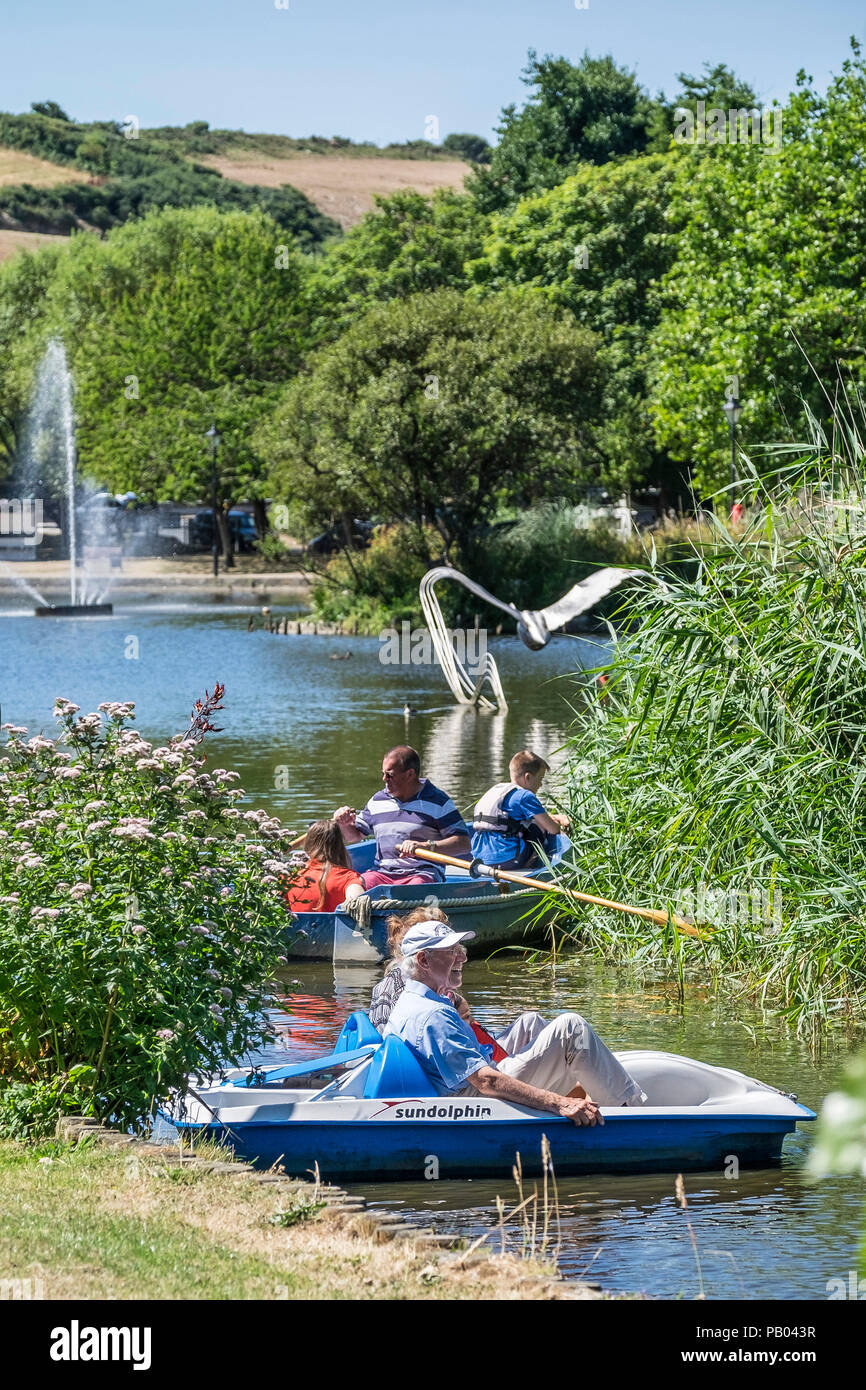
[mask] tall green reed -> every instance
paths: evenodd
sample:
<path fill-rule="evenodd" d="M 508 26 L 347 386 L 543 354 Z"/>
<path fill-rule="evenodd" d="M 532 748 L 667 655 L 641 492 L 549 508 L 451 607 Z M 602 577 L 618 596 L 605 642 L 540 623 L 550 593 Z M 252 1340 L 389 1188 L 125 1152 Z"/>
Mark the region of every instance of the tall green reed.
<path fill-rule="evenodd" d="M 844 399 L 836 404 L 831 435 L 814 428 L 812 442 L 794 458 L 767 449 L 775 479 L 766 484 L 747 460 L 748 519 L 738 529 L 714 520 L 715 544 L 702 547 L 694 578 L 654 569 L 661 582 L 629 594 L 628 613 L 639 621 L 613 651 L 603 695 L 578 712 L 571 739 L 568 795 L 580 887 L 597 894 L 700 916 L 715 926 L 709 941 L 689 942 L 625 916 L 575 911 L 574 930 L 600 951 L 650 960 L 682 953 L 682 969 L 733 978 L 809 1030 L 834 1017 L 862 1018 L 866 987 L 866 476 L 862 403 Z"/>

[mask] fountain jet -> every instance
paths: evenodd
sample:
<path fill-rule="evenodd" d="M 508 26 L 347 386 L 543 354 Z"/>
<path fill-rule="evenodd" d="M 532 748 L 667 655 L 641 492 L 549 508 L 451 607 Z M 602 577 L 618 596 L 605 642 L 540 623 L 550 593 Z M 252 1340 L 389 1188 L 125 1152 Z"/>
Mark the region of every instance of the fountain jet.
<path fill-rule="evenodd" d="M 25 461 L 21 484 L 24 496 L 32 497 L 47 463 L 55 462 L 53 485 L 66 489 L 66 531 L 69 553 L 69 585 L 70 599 L 68 604 L 50 604 L 40 598 L 41 606 L 33 611 L 39 617 L 101 616 L 113 612 L 111 603 L 87 602 L 86 578 L 79 592 L 79 524 L 76 483 L 76 457 L 72 378 L 63 344 L 59 339 L 51 339 L 37 370 L 36 389 L 26 425 Z M 33 594 L 32 586 L 20 579 L 21 587 Z"/>

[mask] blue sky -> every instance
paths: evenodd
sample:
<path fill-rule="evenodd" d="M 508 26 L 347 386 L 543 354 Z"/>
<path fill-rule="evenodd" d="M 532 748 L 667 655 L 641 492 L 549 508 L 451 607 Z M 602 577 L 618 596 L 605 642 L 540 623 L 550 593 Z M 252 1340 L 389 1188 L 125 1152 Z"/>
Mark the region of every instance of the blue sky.
<path fill-rule="evenodd" d="M 801 65 L 824 87 L 847 55 L 849 34 L 866 40 L 866 8 L 861 0 L 723 0 L 713 6 L 689 0 L 589 0 L 589 9 L 576 10 L 574 0 L 288 0 L 288 9 L 276 8 L 282 0 L 5 0 L 3 23 L 6 59 L 0 108 L 27 111 L 32 100 L 55 99 L 77 119 L 138 117 L 142 127 L 207 119 L 211 125 L 296 135 L 340 135 L 383 142 L 423 137 L 426 117 L 436 115 L 442 137 L 450 131 L 474 131 L 490 138 L 502 105 L 525 97 L 519 77 L 529 46 L 576 59 L 587 49 L 595 56 L 611 51 L 619 64 L 632 67 L 646 88 L 674 93 L 676 71 L 698 71 L 704 60 L 724 61 L 753 85 L 763 103 L 786 96 Z"/>

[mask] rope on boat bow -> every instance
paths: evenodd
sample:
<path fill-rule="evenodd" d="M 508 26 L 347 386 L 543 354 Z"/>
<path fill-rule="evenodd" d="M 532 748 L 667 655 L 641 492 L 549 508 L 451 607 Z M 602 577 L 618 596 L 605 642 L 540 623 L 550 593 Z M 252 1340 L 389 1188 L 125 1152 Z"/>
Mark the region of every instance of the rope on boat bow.
<path fill-rule="evenodd" d="M 418 899 L 404 899 L 387 897 L 372 899 L 366 893 L 343 904 L 340 910 L 344 912 L 354 920 L 356 927 L 369 943 L 371 939 L 373 912 L 409 912 L 422 905 Z M 453 904 L 462 908 L 478 908 L 498 904 L 499 900 L 497 896 L 488 893 L 482 896 L 462 897 L 453 899 Z M 546 889 L 547 884 L 540 882 L 538 889 L 523 888 L 513 889 L 509 892 L 509 897 L 518 898 L 535 894 Z M 436 883 L 430 882 L 431 891 L 435 890 Z M 501 889 L 507 887 L 504 880 L 500 884 Z"/>

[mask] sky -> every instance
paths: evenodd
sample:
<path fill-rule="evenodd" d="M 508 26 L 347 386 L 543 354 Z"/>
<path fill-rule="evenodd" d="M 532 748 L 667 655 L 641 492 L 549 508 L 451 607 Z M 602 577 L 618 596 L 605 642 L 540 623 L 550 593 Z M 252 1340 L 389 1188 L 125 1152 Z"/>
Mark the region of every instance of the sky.
<path fill-rule="evenodd" d="M 304 136 L 314 134 L 385 143 L 426 137 L 435 116 L 440 136 L 466 130 L 492 139 L 501 107 L 526 98 L 520 75 L 529 48 L 577 59 L 587 50 L 595 57 L 609 52 L 652 92 L 675 93 L 677 71 L 698 72 L 704 61 L 725 62 L 753 86 L 762 105 L 785 97 L 803 66 L 822 90 L 847 56 L 850 34 L 866 41 L 866 4 L 857 0 L 725 0 L 576 0 L 509 0 L 73 0 L 2 0 L 5 59 L 0 109 L 26 112 L 33 100 L 55 100 L 77 120 L 137 118 L 142 127 L 207 119 L 212 126 Z"/>

